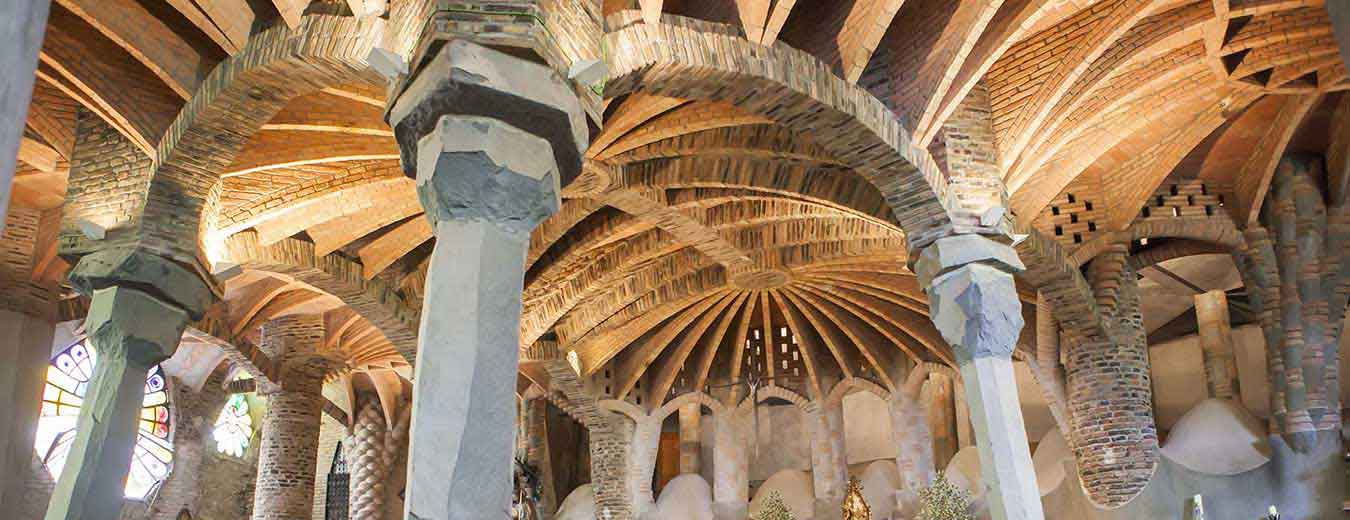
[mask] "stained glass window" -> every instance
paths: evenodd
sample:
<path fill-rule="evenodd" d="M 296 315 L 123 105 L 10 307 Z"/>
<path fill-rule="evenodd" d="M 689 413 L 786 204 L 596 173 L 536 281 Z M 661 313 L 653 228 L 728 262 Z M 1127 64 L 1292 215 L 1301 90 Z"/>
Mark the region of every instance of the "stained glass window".
<path fill-rule="evenodd" d="M 53 478 L 59 478 L 75 436 L 78 416 L 97 358 L 95 352 L 79 341 L 54 357 L 48 370 L 35 446 Z M 169 474 L 172 462 L 171 418 L 165 376 L 157 365 L 148 372 L 144 387 L 145 394 L 139 422 L 139 432 L 125 491 L 126 498 L 144 500 Z"/>
<path fill-rule="evenodd" d="M 218 452 L 241 458 L 249 445 L 252 434 L 252 423 L 247 400 L 243 394 L 233 394 L 229 399 L 215 422 L 213 429 L 213 436 Z"/>

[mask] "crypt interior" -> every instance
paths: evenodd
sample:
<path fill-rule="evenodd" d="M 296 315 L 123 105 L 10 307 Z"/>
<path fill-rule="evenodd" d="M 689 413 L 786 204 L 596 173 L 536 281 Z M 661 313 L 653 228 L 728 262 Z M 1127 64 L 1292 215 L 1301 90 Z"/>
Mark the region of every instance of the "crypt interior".
<path fill-rule="evenodd" d="M 779 520 L 879 519 L 1326 519 L 1346 517 L 1344 334 L 1350 279 L 1350 0 L 4 0 L 0 19 L 0 397 L 0 517 L 17 520 L 484 520 Z M 968 516 L 933 516 L 933 488 L 969 498 Z"/>

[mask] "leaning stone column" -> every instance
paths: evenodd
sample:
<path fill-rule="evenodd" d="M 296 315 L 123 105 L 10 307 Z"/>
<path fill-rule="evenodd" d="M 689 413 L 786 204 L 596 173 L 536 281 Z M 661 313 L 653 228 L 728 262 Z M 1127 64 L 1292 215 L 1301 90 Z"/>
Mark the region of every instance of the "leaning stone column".
<path fill-rule="evenodd" d="M 444 520 L 504 517 L 510 506 L 516 381 L 520 346 L 519 332 L 525 256 L 532 228 L 559 208 L 559 180 L 579 173 L 587 132 L 581 106 L 566 83 L 550 68 L 461 40 L 452 40 L 437 49 L 434 56 L 418 56 L 413 63 L 424 63 L 393 103 L 390 115 L 407 174 L 415 174 L 420 199 L 434 228 L 435 247 L 429 262 L 417 354 L 405 517 Z"/>
<path fill-rule="evenodd" d="M 6 71 L 0 82 L 0 120 L 6 123 L 0 131 L 0 220 L 6 213 L 20 144 L 25 128 L 37 66 L 38 52 L 43 40 L 51 0 L 11 0 L 5 4 L 5 16 L 0 19 L 0 54 L 0 66 Z"/>
<path fill-rule="evenodd" d="M 746 412 L 753 413 L 753 406 L 743 408 L 727 408 L 724 412 L 714 415 L 714 459 L 713 463 L 714 475 L 713 489 L 714 499 L 713 510 L 716 520 L 741 520 L 747 517 L 748 511 L 749 458 L 746 433 L 747 423 Z"/>
<path fill-rule="evenodd" d="M 1025 269 L 1012 247 L 979 235 L 969 234 L 945 237 L 937 240 L 923 250 L 915 269 L 921 283 L 928 295 L 931 319 L 955 352 L 964 383 L 982 466 L 983 480 L 993 518 L 997 520 L 1038 520 L 1044 517 L 1018 397 L 1011 357 L 1023 325 L 1020 302 L 1012 274 Z"/>
<path fill-rule="evenodd" d="M 267 392 L 268 405 L 262 422 L 257 475 L 252 520 L 285 520 L 308 517 L 312 515 L 323 403 L 322 387 L 326 364 L 314 354 L 323 339 L 323 320 L 319 315 L 280 317 L 263 325 L 261 348 L 283 367 L 278 387 Z"/>
<path fill-rule="evenodd" d="M 697 402 L 692 402 L 679 407 L 678 412 L 680 443 L 680 474 L 698 474 L 701 469 L 700 453 L 701 449 L 701 404 Z"/>
<path fill-rule="evenodd" d="M 1233 400 L 1236 396 L 1236 379 L 1237 375 L 1231 326 L 1226 295 L 1223 291 L 1214 290 L 1194 296 L 1199 333 L 1202 349 L 1208 391 L 1211 397 Z"/>
<path fill-rule="evenodd" d="M 45 519 L 50 520 L 113 520 L 120 516 L 126 478 L 130 469 L 144 391 L 144 380 L 150 368 L 170 357 L 176 349 L 189 319 L 200 317 L 213 297 L 200 277 L 179 264 L 134 248 L 110 248 L 82 257 L 68 277 L 78 292 L 92 296 L 85 326 L 90 343 L 99 356 L 80 413 L 77 431 L 66 463 L 52 495 Z"/>

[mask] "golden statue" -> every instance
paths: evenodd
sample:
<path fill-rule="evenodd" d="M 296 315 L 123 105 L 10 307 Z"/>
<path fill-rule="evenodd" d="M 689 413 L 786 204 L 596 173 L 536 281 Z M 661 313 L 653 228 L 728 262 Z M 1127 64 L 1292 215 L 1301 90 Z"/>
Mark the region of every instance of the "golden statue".
<path fill-rule="evenodd" d="M 871 520 L 871 512 L 862 494 L 862 487 L 859 481 L 855 478 L 850 478 L 847 488 L 847 493 L 842 504 L 842 520 Z"/>

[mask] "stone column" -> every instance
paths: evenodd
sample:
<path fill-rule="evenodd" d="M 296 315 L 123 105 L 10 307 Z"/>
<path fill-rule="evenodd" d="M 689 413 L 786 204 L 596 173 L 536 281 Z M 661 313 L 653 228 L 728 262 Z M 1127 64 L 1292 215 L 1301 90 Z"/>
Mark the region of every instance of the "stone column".
<path fill-rule="evenodd" d="M 54 331 L 53 324 L 44 319 L 9 310 L 0 310 L 0 395 L 4 395 L 9 402 L 0 412 L 0 503 L 16 506 L 24 502 L 25 484 L 30 475 L 28 469 L 33 459 L 35 436 L 46 372 L 49 365 Z M 16 295 L 6 294 L 2 298 L 17 299 Z"/>
<path fill-rule="evenodd" d="M 435 50 L 435 56 L 418 56 L 412 61 L 421 65 L 406 88 L 396 96 L 390 114 L 406 172 L 416 177 L 419 197 L 434 228 L 435 244 L 426 279 L 416 367 L 405 517 L 453 520 L 504 517 L 510 506 L 516 383 L 520 345 L 519 333 L 525 257 L 531 229 L 558 209 L 560 180 L 576 176 L 588 134 L 583 112 L 571 89 L 554 71 L 544 66 L 464 41 L 453 39 Z"/>
<path fill-rule="evenodd" d="M 919 397 L 922 384 L 929 372 L 921 365 L 908 375 L 905 386 L 893 395 L 889 409 L 897 450 L 897 466 L 901 487 L 897 494 L 897 511 L 903 515 L 912 515 L 917 512 L 918 491 L 930 485 L 935 477 L 932 437 L 928 426 L 926 409 Z"/>
<path fill-rule="evenodd" d="M 832 427 L 831 415 L 838 413 L 839 404 L 821 400 L 810 404 L 803 417 L 811 433 L 812 469 L 815 498 L 814 518 L 818 520 L 837 519 L 841 516 L 840 505 L 845 494 L 847 479 L 847 468 L 840 465 L 842 457 L 836 454 L 835 450 L 842 446 L 842 442 L 835 439 L 836 435 L 842 433 Z"/>
<path fill-rule="evenodd" d="M 150 368 L 170 357 L 177 347 L 188 320 L 199 318 L 214 297 L 197 273 L 162 257 L 132 248 L 109 248 L 81 257 L 68 277 L 75 290 L 92 297 L 85 325 L 90 344 L 99 356 L 80 413 L 77 430 L 66 464 L 54 490 L 46 514 L 46 520 L 111 520 L 120 517 L 125 483 L 131 464 L 144 390 L 144 380 Z"/>
<path fill-rule="evenodd" d="M 967 398 L 966 399 L 964 386 L 960 381 L 956 381 L 953 390 L 954 417 L 957 437 L 956 452 L 974 444 L 974 433 L 970 418 L 970 411 Z"/>
<path fill-rule="evenodd" d="M 678 411 L 680 442 L 680 474 L 698 474 L 701 470 L 700 452 L 701 448 L 701 403 L 692 402 L 681 406 Z"/>
<path fill-rule="evenodd" d="M 323 404 L 322 387 L 326 364 L 314 354 L 323 340 L 323 323 L 321 315 L 279 317 L 263 325 L 261 348 L 282 367 L 278 387 L 267 392 L 268 405 L 262 421 L 258 468 L 254 495 L 253 520 L 286 520 L 309 517 L 312 513 L 314 499 Z"/>
<path fill-rule="evenodd" d="M 652 483 L 656 467 L 663 421 L 651 417 L 647 417 L 635 422 L 629 457 L 630 466 L 627 472 L 629 493 L 633 503 L 633 518 L 641 519 L 645 515 L 655 510 L 655 496 Z"/>
<path fill-rule="evenodd" d="M 1207 386 L 1210 397 L 1233 400 L 1237 397 L 1237 373 L 1234 355 L 1234 347 L 1226 293 L 1217 289 L 1194 296 L 1199 333 L 1204 361 Z"/>
<path fill-rule="evenodd" d="M 719 414 L 714 415 L 714 459 L 713 463 L 714 475 L 713 489 L 714 501 L 713 509 L 716 520 L 741 520 L 747 517 L 749 496 L 749 457 L 746 433 L 748 416 L 746 412 L 754 413 L 752 407 L 743 408 L 729 408 Z"/>
<path fill-rule="evenodd" d="M 1038 520 L 1044 517 L 1018 397 L 1011 357 L 1023 325 L 1020 302 L 1012 274 L 1025 268 L 1011 247 L 978 234 L 947 236 L 937 240 L 923 250 L 916 264 L 916 273 L 929 298 L 930 316 L 935 325 L 954 350 L 964 383 L 982 466 L 983 480 L 992 517 L 997 520 Z"/>
<path fill-rule="evenodd" d="M 0 218 L 6 214 L 17 161 L 17 154 L 24 131 L 34 82 L 39 50 L 44 36 L 50 4 L 50 0 L 11 0 L 5 3 L 5 16 L 0 17 L 0 67 L 6 72 L 0 79 L 0 121 L 6 122 L 0 133 Z"/>

